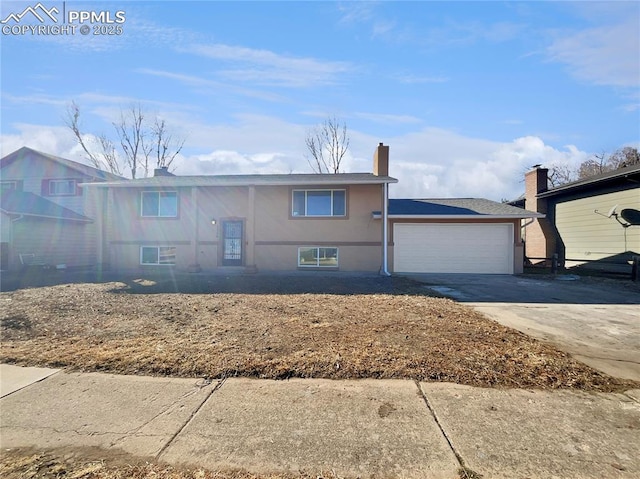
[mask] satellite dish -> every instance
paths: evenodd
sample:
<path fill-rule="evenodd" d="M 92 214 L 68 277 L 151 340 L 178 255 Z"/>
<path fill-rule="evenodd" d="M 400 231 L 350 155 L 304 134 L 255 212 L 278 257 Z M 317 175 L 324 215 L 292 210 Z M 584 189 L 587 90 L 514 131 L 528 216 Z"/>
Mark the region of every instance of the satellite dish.
<path fill-rule="evenodd" d="M 630 225 L 640 226 L 640 211 L 635 209 L 627 208 L 629 209 L 624 209 L 620 212 L 620 216 Z"/>
<path fill-rule="evenodd" d="M 618 206 L 617 204 L 610 209 L 607 215 L 608 218 L 612 217 L 615 213 Z"/>

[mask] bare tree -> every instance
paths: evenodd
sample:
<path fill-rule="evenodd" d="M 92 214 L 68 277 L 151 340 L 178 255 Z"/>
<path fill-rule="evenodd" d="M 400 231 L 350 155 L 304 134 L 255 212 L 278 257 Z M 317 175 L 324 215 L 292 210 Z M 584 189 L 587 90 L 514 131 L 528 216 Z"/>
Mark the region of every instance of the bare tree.
<path fill-rule="evenodd" d="M 164 119 L 160 119 L 156 117 L 154 125 L 152 128 L 153 136 L 155 141 L 156 163 L 157 168 L 167 167 L 167 168 L 171 166 L 175 158 L 180 152 L 185 142 L 185 139 L 180 139 L 174 140 L 172 136 L 167 130 L 166 124 Z"/>
<path fill-rule="evenodd" d="M 640 165 L 640 153 L 637 148 L 629 147 L 625 147 L 615 151 L 609 158 L 608 162 L 613 169 L 617 169 L 625 167 Z"/>
<path fill-rule="evenodd" d="M 78 143 L 82 148 L 87 158 L 96 168 L 104 169 L 122 176 L 125 169 L 134 180 L 141 172 L 146 178 L 152 167 L 150 163 L 153 153 L 156 157 L 156 167 L 170 166 L 183 147 L 185 139 L 175 140 L 169 131 L 165 122 L 156 116 L 153 125 L 148 126 L 148 120 L 144 110 L 140 104 L 133 105 L 127 110 L 122 110 L 119 121 L 112 123 L 118 138 L 119 147 L 104 133 L 96 137 L 98 145 L 94 148 L 87 144 L 87 136 L 82 132 L 80 122 L 80 110 L 76 103 L 72 102 L 68 108 L 65 123 L 72 131 Z"/>
<path fill-rule="evenodd" d="M 131 178 L 135 179 L 140 168 L 144 173 L 147 178 L 149 170 L 149 157 L 151 150 L 149 146 L 145 144 L 148 134 L 144 126 L 144 121 L 145 117 L 141 105 L 137 104 L 131 106 L 129 110 L 121 112 L 119 123 L 112 123 L 119 138 L 121 149 L 124 155 L 124 161 L 126 165 L 131 173 Z"/>
<path fill-rule="evenodd" d="M 81 131 L 80 120 L 80 113 L 79 108 L 74 101 L 68 106 L 65 120 L 66 125 L 71 129 L 75 136 L 78 143 L 82 148 L 87 158 L 93 166 L 99 169 L 105 169 L 117 175 L 122 175 L 122 171 L 113 142 L 103 134 L 97 137 L 100 153 L 95 153 L 89 148 Z"/>
<path fill-rule="evenodd" d="M 333 116 L 327 119 L 320 125 L 311 130 L 307 135 L 305 142 L 311 157 L 307 159 L 309 164 L 315 173 L 331 173 L 336 174 L 340 172 L 340 166 L 345 155 L 348 150 L 350 141 L 348 136 L 346 123 Z"/>
<path fill-rule="evenodd" d="M 580 164 L 578 171 L 578 179 L 582 179 L 597 175 L 605 172 L 611 169 L 607 162 L 607 156 L 605 152 L 598 153 L 600 154 L 595 154 L 589 159 Z"/>
<path fill-rule="evenodd" d="M 549 180 L 552 187 L 556 187 L 570 182 L 617 170 L 618 169 L 633 166 L 640 165 L 640 154 L 637 148 L 631 147 L 623 147 L 609 155 L 604 152 L 594 155 L 580 164 L 577 168 L 572 168 L 566 165 L 554 165 L 549 168 Z"/>
<path fill-rule="evenodd" d="M 549 183 L 551 187 L 556 187 L 563 184 L 568 183 L 576 179 L 576 174 L 574 170 L 567 165 L 556 164 L 549 168 L 548 177 Z"/>

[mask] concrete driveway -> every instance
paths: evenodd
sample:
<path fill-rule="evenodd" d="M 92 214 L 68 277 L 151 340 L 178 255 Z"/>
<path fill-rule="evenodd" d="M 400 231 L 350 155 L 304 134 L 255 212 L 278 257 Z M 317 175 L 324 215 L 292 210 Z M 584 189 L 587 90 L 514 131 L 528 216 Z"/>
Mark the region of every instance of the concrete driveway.
<path fill-rule="evenodd" d="M 407 276 L 424 283 L 429 288 L 443 295 L 469 305 L 500 323 L 552 344 L 592 367 L 615 377 L 640 380 L 640 285 L 629 281 L 561 275 L 552 277 L 497 275 L 413 274 Z"/>

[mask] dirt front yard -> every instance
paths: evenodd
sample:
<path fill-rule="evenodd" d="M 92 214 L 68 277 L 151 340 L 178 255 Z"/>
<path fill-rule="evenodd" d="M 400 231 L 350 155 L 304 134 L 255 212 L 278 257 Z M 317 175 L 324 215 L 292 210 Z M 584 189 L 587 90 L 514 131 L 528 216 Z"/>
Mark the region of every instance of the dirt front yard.
<path fill-rule="evenodd" d="M 430 381 L 447 381 L 483 387 L 562 388 L 609 391 L 638 387 L 634 382 L 611 378 L 534 339 L 499 324 L 465 306 L 444 298 L 430 297 L 421 285 L 402 278 L 330 275 L 270 276 L 216 276 L 186 275 L 181 277 L 137 278 L 101 283 L 72 283 L 14 290 L 0 294 L 0 362 L 117 373 L 213 378 L 243 376 L 280 379 L 302 377 L 343 379 L 364 378 L 408 378 Z"/>

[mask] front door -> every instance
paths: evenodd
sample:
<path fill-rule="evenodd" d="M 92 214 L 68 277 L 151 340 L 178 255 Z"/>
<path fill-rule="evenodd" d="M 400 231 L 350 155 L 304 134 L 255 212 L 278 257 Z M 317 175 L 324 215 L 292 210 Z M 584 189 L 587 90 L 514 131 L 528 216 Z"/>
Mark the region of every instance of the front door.
<path fill-rule="evenodd" d="M 223 224 L 223 253 L 222 264 L 225 266 L 242 266 L 243 221 L 225 221 Z"/>

